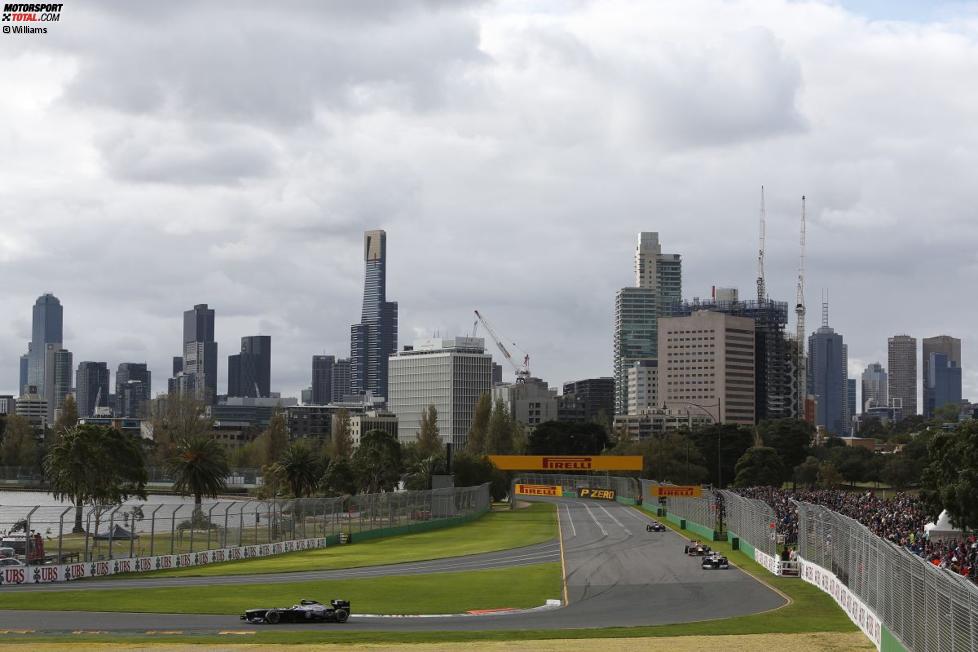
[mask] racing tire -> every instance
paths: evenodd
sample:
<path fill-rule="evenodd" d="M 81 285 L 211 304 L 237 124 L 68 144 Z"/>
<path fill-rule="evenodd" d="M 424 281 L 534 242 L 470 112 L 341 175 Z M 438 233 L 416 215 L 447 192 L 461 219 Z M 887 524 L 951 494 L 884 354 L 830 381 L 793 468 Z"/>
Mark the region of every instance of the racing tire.
<path fill-rule="evenodd" d="M 343 623 L 347 622 L 350 614 L 347 610 L 343 609 L 338 609 L 335 613 L 335 618 L 337 623 Z"/>
<path fill-rule="evenodd" d="M 265 622 L 272 625 L 277 624 L 281 622 L 282 614 L 278 611 L 268 611 L 265 616 Z"/>

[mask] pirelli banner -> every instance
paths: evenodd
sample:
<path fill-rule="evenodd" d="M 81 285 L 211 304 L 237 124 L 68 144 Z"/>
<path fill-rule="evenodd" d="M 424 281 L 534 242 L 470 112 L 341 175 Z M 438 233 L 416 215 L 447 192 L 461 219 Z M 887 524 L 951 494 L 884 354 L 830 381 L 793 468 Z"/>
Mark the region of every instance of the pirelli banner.
<path fill-rule="evenodd" d="M 604 500 L 615 501 L 616 493 L 614 489 L 594 488 L 578 488 L 578 496 L 581 498 L 585 498 L 599 500 Z"/>
<path fill-rule="evenodd" d="M 652 487 L 652 496 L 663 498 L 673 497 L 692 498 L 698 498 L 702 496 L 702 490 L 700 486 L 684 486 L 662 485 L 656 485 Z"/>
<path fill-rule="evenodd" d="M 643 456 L 556 456 L 504 455 L 490 455 L 489 459 L 498 469 L 506 471 L 554 471 L 558 472 L 581 471 L 641 471 L 643 467 Z"/>
<path fill-rule="evenodd" d="M 515 484 L 515 492 L 517 495 L 536 496 L 559 497 L 563 496 L 563 490 L 561 486 L 539 485 Z"/>

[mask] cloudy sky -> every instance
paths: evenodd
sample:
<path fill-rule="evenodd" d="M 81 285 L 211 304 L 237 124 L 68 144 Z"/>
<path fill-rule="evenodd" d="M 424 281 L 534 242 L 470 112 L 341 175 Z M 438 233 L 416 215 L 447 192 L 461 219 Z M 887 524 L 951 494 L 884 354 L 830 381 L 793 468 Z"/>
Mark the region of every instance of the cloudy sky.
<path fill-rule="evenodd" d="M 886 356 L 886 336 L 951 334 L 962 338 L 966 397 L 978 400 L 978 182 L 978 9 L 974 4 L 884 0 L 789 2 L 783 1 L 581 2 L 570 0 L 305 3 L 67 2 L 60 20 L 43 35 L 0 35 L 0 392 L 16 391 L 18 358 L 30 339 L 31 306 L 39 293 L 53 291 L 65 306 L 65 346 L 80 360 L 150 362 L 156 390 L 164 389 L 172 356 L 180 352 L 182 310 L 206 301 L 216 310 L 222 377 L 242 335 L 267 334 L 273 337 L 273 388 L 291 396 L 309 384 L 311 354 L 349 352 L 349 325 L 358 320 L 362 286 L 362 230 L 388 230 L 389 297 L 400 302 L 401 344 L 419 335 L 468 333 L 475 307 L 530 354 L 533 372 L 553 383 L 611 373 L 614 290 L 631 282 L 635 233 L 658 230 L 666 251 L 683 254 L 685 297 L 707 297 L 713 284 L 751 289 L 755 279 L 759 186 L 766 185 L 768 202 L 767 281 L 773 297 L 794 301 L 800 195 L 808 195 L 808 325 L 817 326 L 822 290 L 830 296 L 830 322 L 849 342 L 851 374 Z"/>

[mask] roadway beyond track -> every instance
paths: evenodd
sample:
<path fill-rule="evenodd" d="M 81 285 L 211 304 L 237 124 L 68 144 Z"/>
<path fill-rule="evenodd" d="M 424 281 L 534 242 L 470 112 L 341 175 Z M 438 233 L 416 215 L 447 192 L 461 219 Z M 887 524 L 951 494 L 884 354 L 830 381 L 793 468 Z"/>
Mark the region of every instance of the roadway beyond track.
<path fill-rule="evenodd" d="M 327 627 L 366 631 L 497 630 L 553 629 L 670 624 L 732 617 L 767 611 L 785 605 L 786 598 L 738 569 L 707 571 L 700 569 L 700 559 L 683 554 L 683 538 L 674 532 L 647 533 L 645 527 L 650 519 L 635 509 L 612 502 L 559 500 L 558 505 L 567 577 L 569 605 L 562 608 L 518 613 L 472 616 L 387 618 L 356 616 L 356 611 L 370 612 L 370 606 L 353 604 L 354 614 L 346 625 L 278 625 L 275 630 Z M 143 587 L 284 582 L 485 569 L 558 560 L 559 554 L 556 542 L 507 551 L 437 560 L 358 569 L 247 576 L 151 578 L 23 587 L 4 586 L 2 590 L 67 590 L 92 589 L 96 590 Z M 95 630 L 134 634 L 152 630 L 178 630 L 188 633 L 212 633 L 220 630 L 271 629 L 271 625 L 249 626 L 235 616 L 58 611 L 24 611 L 0 610 L 0 628 L 25 629 L 48 633 Z M 337 595 L 295 597 L 317 597 L 325 601 Z M 284 606 L 258 604 L 254 607 Z"/>

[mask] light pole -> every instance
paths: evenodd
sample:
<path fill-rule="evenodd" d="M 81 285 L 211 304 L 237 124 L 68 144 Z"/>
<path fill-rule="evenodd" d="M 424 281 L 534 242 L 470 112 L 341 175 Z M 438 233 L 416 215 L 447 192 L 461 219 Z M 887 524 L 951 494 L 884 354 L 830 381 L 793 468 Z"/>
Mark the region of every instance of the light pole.
<path fill-rule="evenodd" d="M 718 425 L 718 420 L 709 409 L 699 404 L 686 401 L 683 401 L 678 404 L 689 406 L 696 407 L 703 411 L 711 420 L 714 425 Z M 722 473 L 720 439 L 721 432 L 718 427 L 717 432 L 718 464 L 718 488 L 722 488 Z M 716 402 L 717 416 L 720 412 L 720 398 L 717 397 Z M 690 429 L 692 429 L 692 424 L 691 417 L 687 409 L 687 414 L 690 420 Z M 687 482 L 688 480 L 688 449 L 687 447 Z M 667 411 L 667 406 L 664 402 L 662 409 Z"/>

